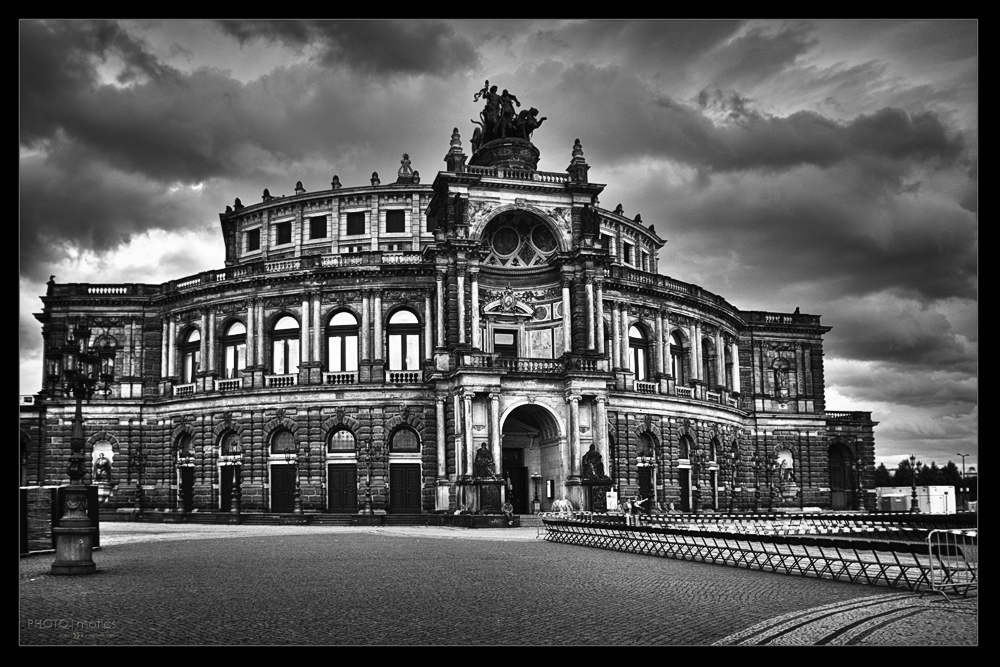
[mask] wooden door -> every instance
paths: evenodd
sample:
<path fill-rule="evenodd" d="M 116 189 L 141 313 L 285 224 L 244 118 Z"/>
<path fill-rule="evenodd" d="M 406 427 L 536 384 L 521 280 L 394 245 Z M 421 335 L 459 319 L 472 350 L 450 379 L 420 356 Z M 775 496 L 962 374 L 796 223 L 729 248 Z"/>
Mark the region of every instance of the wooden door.
<path fill-rule="evenodd" d="M 681 510 L 686 512 L 691 510 L 690 469 L 681 469 L 679 472 Z"/>
<path fill-rule="evenodd" d="M 396 513 L 419 513 L 421 509 L 421 489 L 420 464 L 390 464 L 390 511 Z"/>
<path fill-rule="evenodd" d="M 529 492 L 528 473 L 523 461 L 523 448 L 508 448 L 502 450 L 502 476 L 507 482 L 507 501 L 511 503 L 515 514 L 528 514 Z"/>
<path fill-rule="evenodd" d="M 183 512 L 188 513 L 192 512 L 194 508 L 194 467 L 190 466 L 180 467 L 180 492 L 181 508 Z"/>
<path fill-rule="evenodd" d="M 353 464 L 329 464 L 328 469 L 328 502 L 327 511 L 337 513 L 353 513 L 358 511 L 357 494 L 357 465 Z"/>
<path fill-rule="evenodd" d="M 648 499 L 641 506 L 643 512 L 650 512 L 654 507 L 654 498 L 652 476 L 653 467 L 649 466 L 643 466 L 637 468 L 638 473 L 639 493 L 642 499 Z"/>
<path fill-rule="evenodd" d="M 235 485 L 239 483 L 240 466 L 224 466 L 220 468 L 220 489 L 221 497 L 220 508 L 222 512 L 230 512 L 232 508 L 233 489 Z"/>
<path fill-rule="evenodd" d="M 276 465 L 270 467 L 271 477 L 271 511 L 277 513 L 291 513 L 294 509 L 295 471 L 295 465 Z"/>

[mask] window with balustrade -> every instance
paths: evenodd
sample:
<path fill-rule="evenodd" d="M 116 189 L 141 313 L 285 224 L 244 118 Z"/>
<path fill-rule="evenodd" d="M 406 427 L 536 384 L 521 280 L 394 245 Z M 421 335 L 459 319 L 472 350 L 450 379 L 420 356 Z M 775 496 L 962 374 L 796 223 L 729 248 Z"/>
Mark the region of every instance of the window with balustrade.
<path fill-rule="evenodd" d="M 241 377 L 240 373 L 246 366 L 246 327 L 241 321 L 233 321 L 226 326 L 220 342 L 221 360 L 221 366 L 223 373 L 223 379 L 233 379 Z"/>
<path fill-rule="evenodd" d="M 339 311 L 330 317 L 327 328 L 327 364 L 329 372 L 354 372 L 358 370 L 358 352 L 359 330 L 357 318 L 351 313 L 347 311 Z"/>
<path fill-rule="evenodd" d="M 639 327 L 633 325 L 629 327 L 629 369 L 634 375 L 634 379 L 638 381 L 644 381 L 648 379 L 648 362 L 649 342 L 645 334 Z"/>
<path fill-rule="evenodd" d="M 413 371 L 420 370 L 420 323 L 415 313 L 405 309 L 399 309 L 390 316 L 386 330 L 387 357 L 390 370 L 403 371 L 401 370 Z"/>
<path fill-rule="evenodd" d="M 279 375 L 289 375 L 298 373 L 300 359 L 299 355 L 300 333 L 299 324 L 295 318 L 289 315 L 284 315 L 278 319 L 272 330 L 272 373 Z"/>
<path fill-rule="evenodd" d="M 181 384 L 187 384 L 194 383 L 200 368 L 200 346 L 201 336 L 199 331 L 192 327 L 183 338 L 183 342 L 180 347 L 181 371 Z"/>

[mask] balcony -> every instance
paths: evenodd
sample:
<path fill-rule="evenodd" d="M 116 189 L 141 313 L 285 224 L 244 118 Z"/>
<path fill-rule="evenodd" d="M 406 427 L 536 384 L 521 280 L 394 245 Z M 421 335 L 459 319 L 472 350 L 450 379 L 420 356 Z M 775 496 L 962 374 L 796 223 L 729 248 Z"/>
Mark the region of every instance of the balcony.
<path fill-rule="evenodd" d="M 173 388 L 173 397 L 180 397 L 194 395 L 196 386 L 193 382 L 188 384 L 174 385 Z"/>
<path fill-rule="evenodd" d="M 353 372 L 324 372 L 322 376 L 324 385 L 351 385 L 357 383 L 357 373 Z"/>
<path fill-rule="evenodd" d="M 298 383 L 298 375 L 290 374 L 284 375 L 265 375 L 265 387 L 270 388 L 286 388 L 296 386 Z"/>
<path fill-rule="evenodd" d="M 237 391 L 243 388 L 243 380 L 239 378 L 231 379 L 215 380 L 215 390 L 221 392 Z"/>
<path fill-rule="evenodd" d="M 656 382 L 638 381 L 634 381 L 634 390 L 639 393 L 646 394 L 658 394 L 658 386 Z"/>
<path fill-rule="evenodd" d="M 422 382 L 422 372 L 418 371 L 394 371 L 390 370 L 385 372 L 385 379 L 386 383 L 397 384 L 418 384 Z"/>
<path fill-rule="evenodd" d="M 678 386 L 674 389 L 677 396 L 683 398 L 694 399 L 694 392 L 693 388 L 687 387 Z"/>

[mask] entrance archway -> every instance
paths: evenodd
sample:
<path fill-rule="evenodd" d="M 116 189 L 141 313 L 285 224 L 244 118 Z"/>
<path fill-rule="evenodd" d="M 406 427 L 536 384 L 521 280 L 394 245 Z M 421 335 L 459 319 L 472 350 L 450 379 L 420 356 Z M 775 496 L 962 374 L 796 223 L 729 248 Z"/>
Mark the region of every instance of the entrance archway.
<path fill-rule="evenodd" d="M 849 448 L 842 443 L 834 442 L 828 447 L 829 461 L 831 500 L 831 509 L 842 510 L 853 507 L 854 482 L 853 469 L 854 465 L 853 456 Z"/>
<path fill-rule="evenodd" d="M 548 511 L 555 500 L 563 497 L 566 474 L 558 423 L 553 415 L 545 408 L 532 404 L 524 404 L 516 407 L 504 416 L 501 431 L 502 448 L 500 473 L 504 480 L 506 499 L 512 504 L 515 513 L 525 514 L 534 511 L 536 492 L 540 511 Z M 553 491 L 551 499 L 547 491 L 550 487 Z M 532 478 L 537 479 L 537 490 Z"/>

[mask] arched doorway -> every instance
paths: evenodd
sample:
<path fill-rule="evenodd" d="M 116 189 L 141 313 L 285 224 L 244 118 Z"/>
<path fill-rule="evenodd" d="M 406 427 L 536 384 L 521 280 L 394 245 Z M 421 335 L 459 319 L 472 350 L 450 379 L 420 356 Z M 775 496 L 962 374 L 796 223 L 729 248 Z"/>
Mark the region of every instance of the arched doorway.
<path fill-rule="evenodd" d="M 552 501 L 565 497 L 566 463 L 563 457 L 558 425 L 552 414 L 546 409 L 534 404 L 526 404 L 514 408 L 504 417 L 501 432 L 501 469 L 497 472 L 503 477 L 506 500 L 512 504 L 515 513 L 528 513 L 534 510 L 534 502 L 537 497 L 540 512 L 551 509 Z"/>
<path fill-rule="evenodd" d="M 849 448 L 842 443 L 834 442 L 829 446 L 829 460 L 831 499 L 831 509 L 842 510 L 853 507 L 854 484 L 853 475 L 853 456 Z"/>

